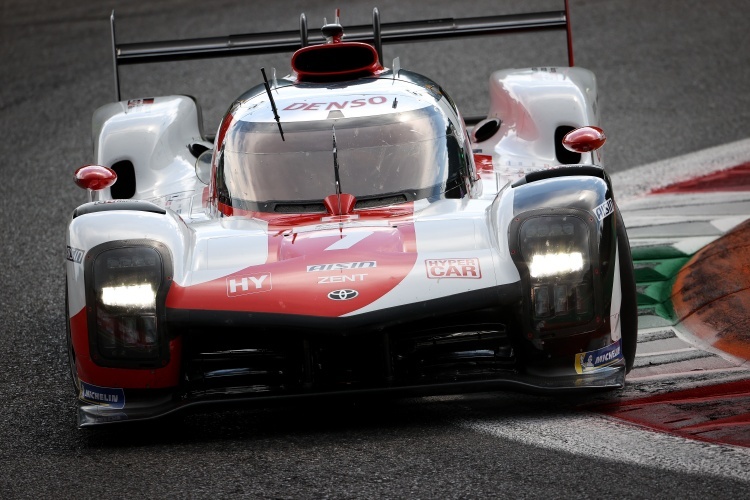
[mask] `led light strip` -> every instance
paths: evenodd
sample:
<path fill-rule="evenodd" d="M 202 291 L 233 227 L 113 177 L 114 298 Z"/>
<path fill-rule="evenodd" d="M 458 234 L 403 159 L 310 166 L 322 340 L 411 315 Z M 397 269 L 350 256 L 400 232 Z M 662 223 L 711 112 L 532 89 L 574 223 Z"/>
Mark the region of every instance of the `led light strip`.
<path fill-rule="evenodd" d="M 143 284 L 139 285 L 129 285 L 110 287 L 103 287 L 101 300 L 104 305 L 126 307 L 155 307 L 155 292 L 150 284 Z"/>
<path fill-rule="evenodd" d="M 574 252 L 570 253 L 538 254 L 533 255 L 529 268 L 531 277 L 537 278 L 569 273 L 583 269 L 583 256 L 581 252 Z"/>

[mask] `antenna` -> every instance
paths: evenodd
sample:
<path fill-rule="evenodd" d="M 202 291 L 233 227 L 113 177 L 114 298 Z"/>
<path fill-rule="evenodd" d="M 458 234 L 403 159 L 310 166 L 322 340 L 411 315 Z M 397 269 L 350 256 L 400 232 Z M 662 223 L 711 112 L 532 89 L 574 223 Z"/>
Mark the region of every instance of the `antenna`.
<path fill-rule="evenodd" d="M 323 23 L 323 27 L 320 29 L 327 43 L 339 43 L 344 35 L 343 27 L 340 24 L 340 9 L 335 9 L 334 22 L 330 24 L 328 23 L 326 18 L 324 16 Z"/>
<path fill-rule="evenodd" d="M 373 10 L 373 30 L 374 46 L 377 52 L 380 64 L 383 64 L 382 40 L 381 31 L 380 15 L 377 6 Z"/>
<path fill-rule="evenodd" d="M 111 33 L 111 41 L 113 58 L 115 91 L 116 101 L 120 101 L 121 97 L 120 86 L 119 71 L 118 67 L 117 46 L 116 40 L 115 21 L 115 10 L 113 9 L 111 13 L 110 19 Z"/>
<path fill-rule="evenodd" d="M 335 128 L 335 124 L 332 127 L 332 136 L 333 156 L 335 176 L 335 182 L 336 194 L 338 201 L 338 211 L 340 215 L 342 213 L 341 208 L 341 192 L 342 194 L 339 172 L 339 167 L 337 151 L 336 137 Z"/>
<path fill-rule="evenodd" d="M 282 127 L 275 103 L 269 84 L 264 67 L 261 70 L 263 76 L 265 88 L 270 100 L 275 119 L 277 123 L 282 140 L 285 141 L 284 135 Z M 334 151 L 335 149 L 335 138 L 334 140 Z"/>

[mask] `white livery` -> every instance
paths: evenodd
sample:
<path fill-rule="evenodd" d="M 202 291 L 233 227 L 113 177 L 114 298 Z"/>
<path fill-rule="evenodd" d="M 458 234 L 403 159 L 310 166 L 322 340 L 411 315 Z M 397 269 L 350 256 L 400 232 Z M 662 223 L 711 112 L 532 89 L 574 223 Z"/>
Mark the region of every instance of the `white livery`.
<path fill-rule="evenodd" d="M 262 83 L 236 99 L 210 139 L 203 133 L 198 103 L 185 95 L 135 99 L 104 105 L 93 114 L 95 164 L 77 170 L 77 183 L 90 190 L 92 200 L 75 210 L 67 234 L 67 292 L 69 355 L 79 398 L 79 424 L 88 425 L 155 417 L 196 404 L 376 392 L 399 394 L 447 392 L 503 387 L 542 391 L 621 387 L 635 355 L 635 289 L 627 239 L 598 150 L 605 140 L 598 124 L 596 81 L 589 71 L 568 66 L 497 71 L 490 76 L 491 108 L 470 134 L 454 102 L 435 81 L 403 69 L 383 67 L 376 46 L 342 41 L 339 24 L 323 27 L 328 43 L 300 48 L 292 57 L 292 75 Z"/>

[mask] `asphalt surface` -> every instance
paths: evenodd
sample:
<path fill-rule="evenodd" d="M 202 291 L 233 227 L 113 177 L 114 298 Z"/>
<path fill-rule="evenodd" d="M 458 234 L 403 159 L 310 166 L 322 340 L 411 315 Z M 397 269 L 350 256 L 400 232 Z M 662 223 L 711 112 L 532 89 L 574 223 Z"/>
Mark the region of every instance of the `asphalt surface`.
<path fill-rule="evenodd" d="M 585 432 L 566 438 L 559 422 L 577 418 L 570 401 L 506 394 L 323 407 L 311 406 L 194 415 L 152 426 L 141 425 L 88 431 L 76 429 L 73 397 L 64 351 L 63 274 L 65 226 L 72 211 L 85 197 L 72 183 L 73 169 L 92 160 L 91 113 L 113 98 L 108 18 L 111 8 L 117 8 L 119 39 L 133 41 L 294 29 L 303 10 L 314 27 L 341 6 L 344 25 L 369 23 L 372 2 L 211 2 L 171 0 L 151 2 L 0 0 L 0 101 L 2 248 L 4 260 L 0 275 L 0 498 L 33 497 L 319 497 L 624 497 L 745 498 L 749 478 L 740 471 L 725 475 L 707 463 L 704 468 L 619 458 L 614 438 L 585 439 Z M 599 78 L 603 124 L 610 141 L 605 148 L 608 169 L 612 172 L 747 137 L 750 120 L 750 7 L 746 1 L 619 1 L 571 0 L 577 65 L 592 69 Z M 386 47 L 385 60 L 400 55 L 402 67 L 420 71 L 441 82 L 468 116 L 487 111 L 486 79 L 492 68 L 561 65 L 566 61 L 563 33 L 543 33 L 493 40 Z M 286 57 L 264 57 L 123 68 L 123 98 L 180 93 L 195 95 L 203 105 L 206 131 L 214 131 L 231 99 L 259 81 L 259 66 L 288 68 Z M 537 10 L 556 10 L 562 2 L 414 2 L 378 1 L 383 22 L 517 12 L 527 4 Z M 513 429 L 581 441 L 579 453 L 530 442 L 517 434 L 478 430 L 475 421 L 494 421 L 492 429 Z M 632 453 L 653 456 L 655 443 L 646 432 L 625 432 Z M 738 454 L 737 450 L 690 444 L 690 454 L 713 453 L 713 463 Z M 658 447 L 686 446 L 676 438 Z"/>

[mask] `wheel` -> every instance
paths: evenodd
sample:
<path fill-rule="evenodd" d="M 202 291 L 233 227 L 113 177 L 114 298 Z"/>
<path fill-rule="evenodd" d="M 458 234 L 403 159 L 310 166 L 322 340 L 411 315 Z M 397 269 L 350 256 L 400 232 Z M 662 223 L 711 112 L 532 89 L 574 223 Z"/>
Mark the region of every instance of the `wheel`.
<path fill-rule="evenodd" d="M 64 315 L 66 327 L 66 339 L 68 359 L 69 369 L 75 395 L 78 396 L 80 389 L 78 383 L 78 378 L 76 366 L 75 353 L 73 346 L 70 325 L 68 291 L 67 280 L 66 278 L 65 287 L 65 311 Z"/>
<path fill-rule="evenodd" d="M 622 297 L 620 315 L 623 354 L 626 364 L 626 373 L 632 369 L 634 362 L 637 346 L 638 315 L 636 289 L 633 262 L 628 238 L 620 211 L 616 209 L 616 232 L 619 258 L 620 280 Z"/>

